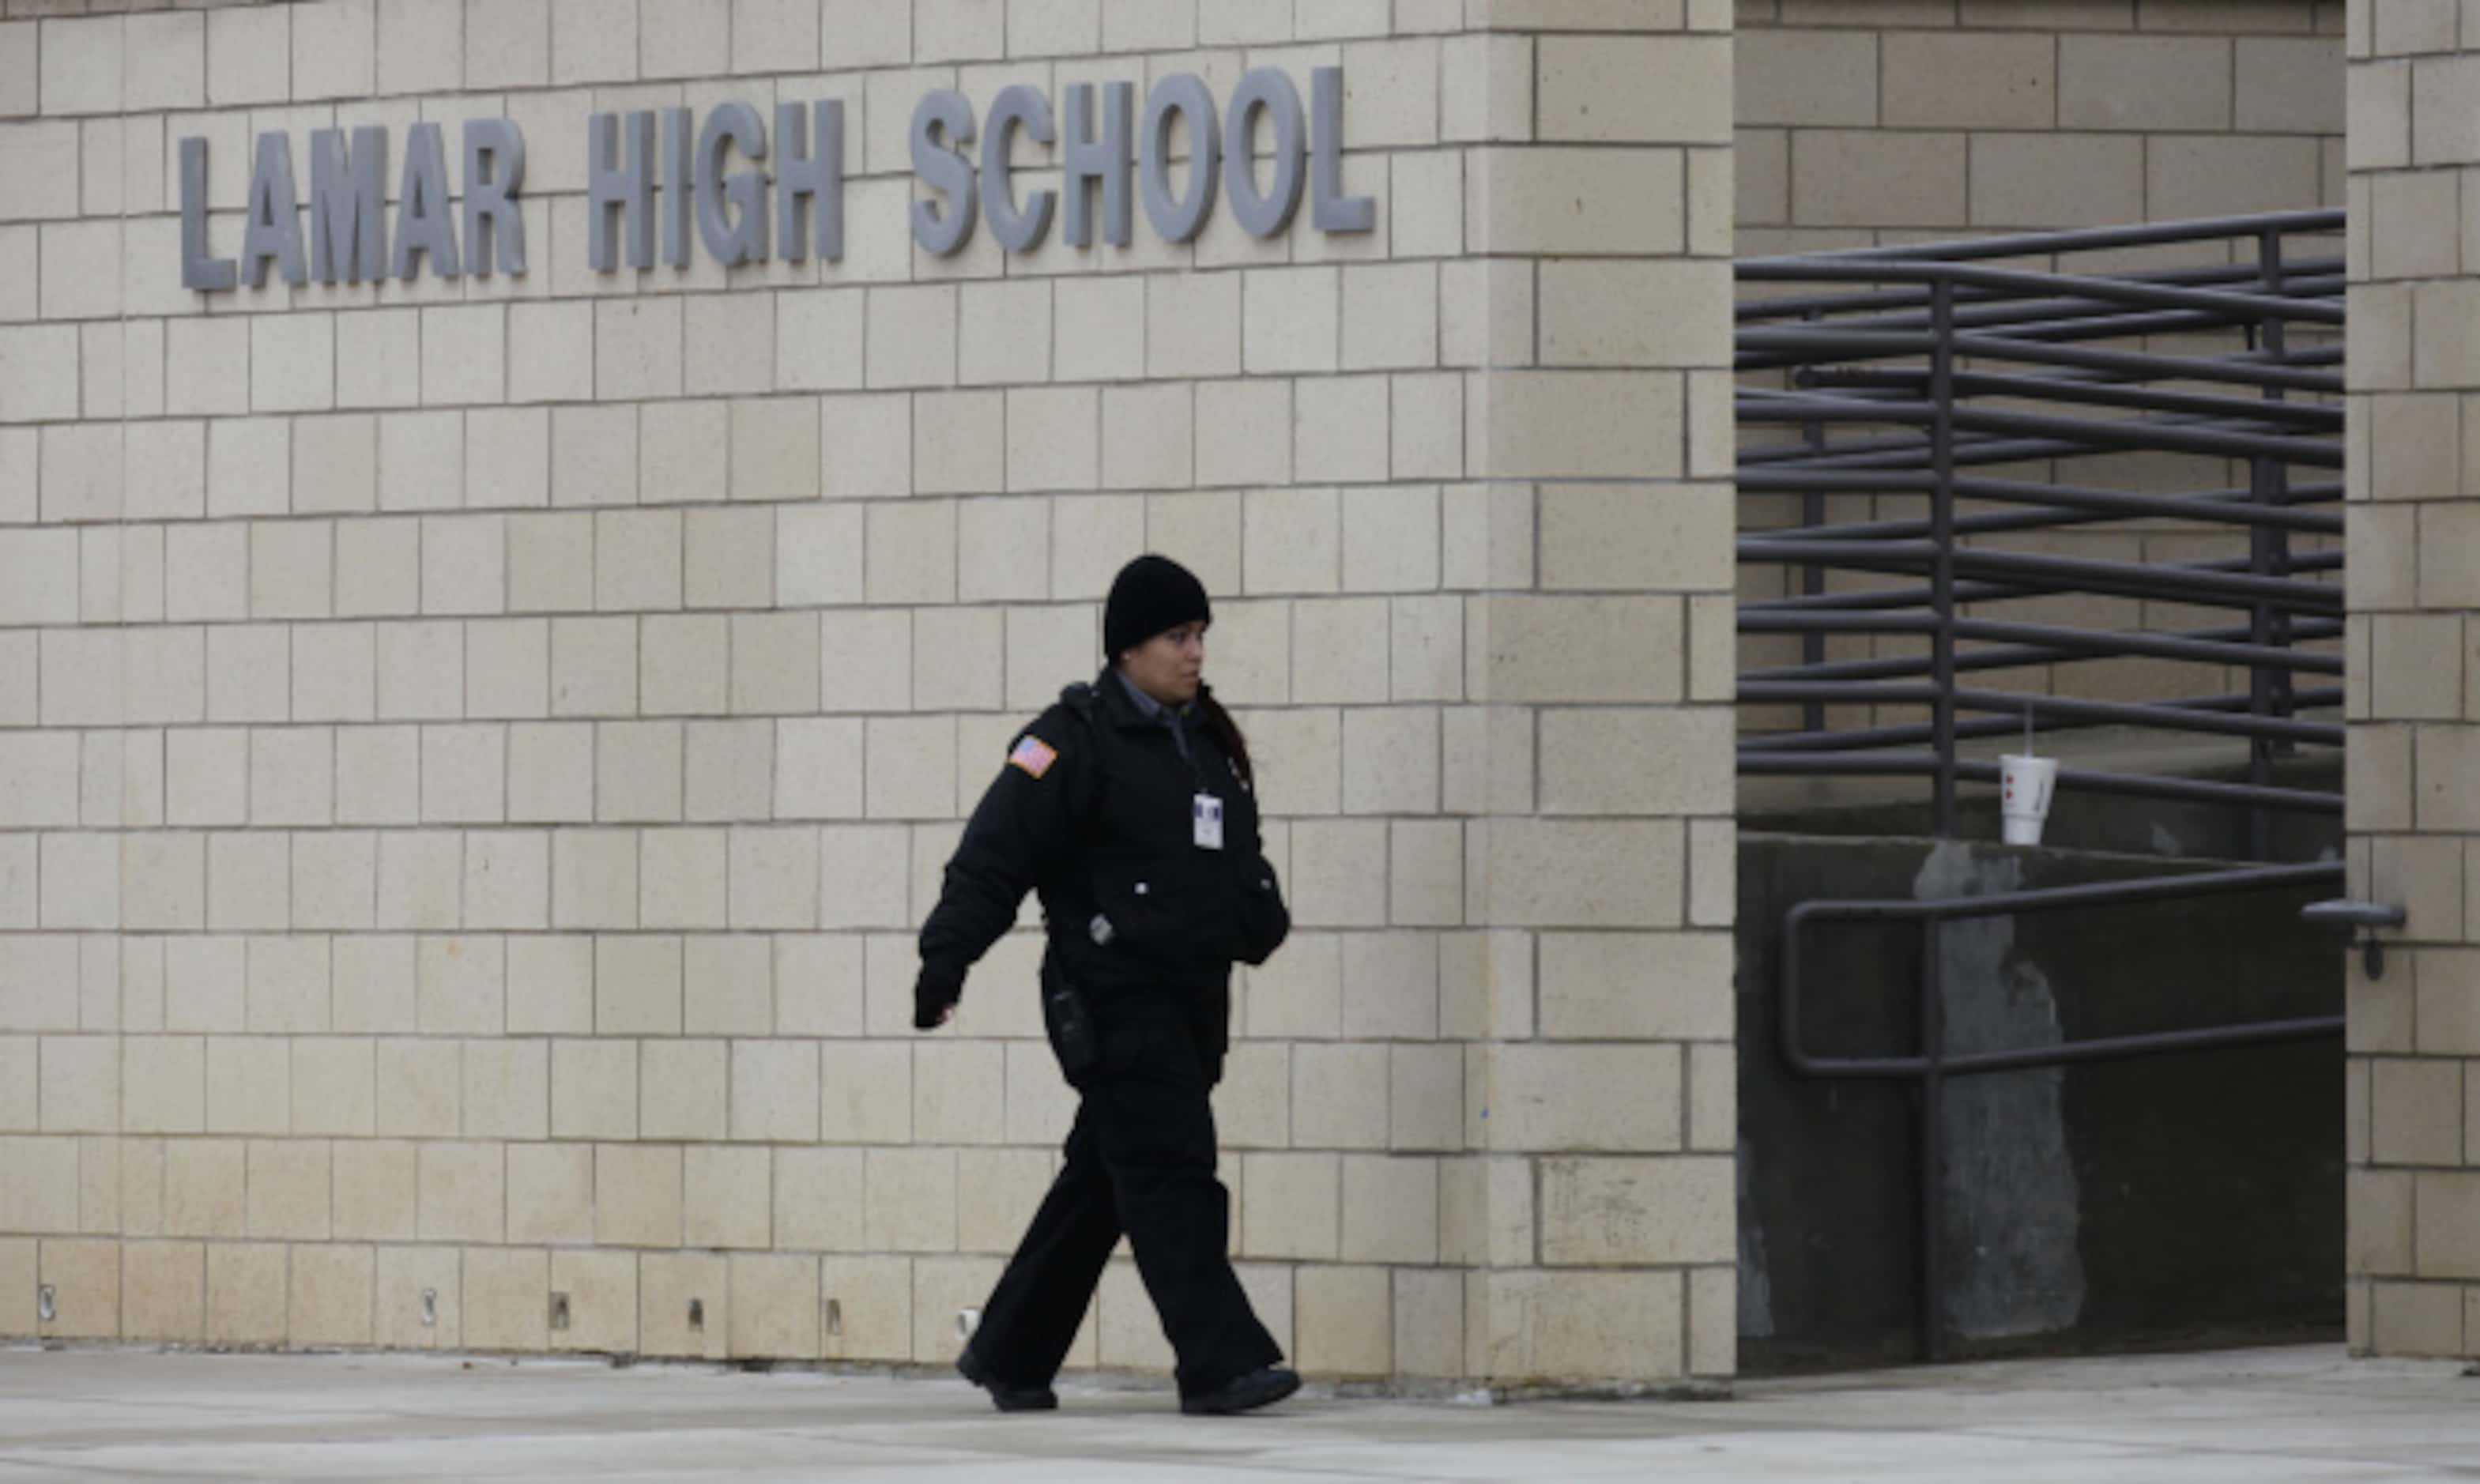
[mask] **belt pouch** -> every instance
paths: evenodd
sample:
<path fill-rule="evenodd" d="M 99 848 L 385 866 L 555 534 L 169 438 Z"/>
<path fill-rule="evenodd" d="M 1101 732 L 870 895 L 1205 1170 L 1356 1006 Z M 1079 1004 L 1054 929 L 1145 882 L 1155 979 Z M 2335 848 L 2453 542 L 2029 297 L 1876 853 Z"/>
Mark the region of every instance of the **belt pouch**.
<path fill-rule="evenodd" d="M 1084 996 L 1052 962 L 1046 960 L 1042 972 L 1043 1011 L 1046 1035 L 1065 1074 L 1072 1084 L 1094 1070 L 1100 1061 L 1099 1041 L 1090 1008 Z"/>

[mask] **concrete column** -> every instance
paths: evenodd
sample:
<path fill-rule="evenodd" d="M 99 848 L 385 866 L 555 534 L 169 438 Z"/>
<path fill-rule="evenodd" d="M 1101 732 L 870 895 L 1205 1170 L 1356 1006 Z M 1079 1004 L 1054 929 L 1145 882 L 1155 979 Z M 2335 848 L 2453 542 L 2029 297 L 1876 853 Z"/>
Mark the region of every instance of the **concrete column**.
<path fill-rule="evenodd" d="M 2395 1355 L 2480 1355 L 2480 239 L 2469 197 L 2480 150 L 2480 6 L 2354 0 L 2349 10 L 2350 336 L 2348 829 L 2354 894 L 2406 906 L 2410 918 L 2377 981 L 2351 958 L 2348 1154 L 2350 1340 L 2354 1350 Z"/>
<path fill-rule="evenodd" d="M 1469 1146 L 1443 1191 L 1448 1244 L 1467 1260 L 1467 1370 L 1498 1385 L 1728 1376 L 1735 1364 L 1732 711 L 1734 651 L 1730 267 L 1733 229 L 1731 6 L 1718 0 L 1666 4 L 1495 2 L 1476 9 L 1488 29 L 1453 41 L 1483 85 L 1466 165 L 1466 255 L 1445 294 L 1486 302 L 1487 357 L 1467 378 L 1466 520 L 1485 571 L 1469 614 L 1467 693 L 1476 704 L 1448 754 L 1476 759 L 1477 814 L 1468 827 L 1466 922 L 1479 930 L 1470 947 Z"/>

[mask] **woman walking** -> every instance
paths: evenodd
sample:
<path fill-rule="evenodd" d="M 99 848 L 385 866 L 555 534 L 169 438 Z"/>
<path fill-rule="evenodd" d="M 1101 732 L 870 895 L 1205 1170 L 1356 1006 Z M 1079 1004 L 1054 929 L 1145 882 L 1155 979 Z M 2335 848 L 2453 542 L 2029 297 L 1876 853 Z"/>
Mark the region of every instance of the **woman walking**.
<path fill-rule="evenodd" d="M 1201 680 L 1211 606 L 1198 578 L 1171 559 L 1148 554 L 1126 565 L 1113 583 L 1104 611 L 1106 667 L 1091 685 L 1074 685 L 1017 738 L 945 870 L 942 898 L 921 932 L 915 1026 L 926 1032 L 952 1017 L 967 971 L 1011 926 L 1028 889 L 1041 895 L 1048 938 L 1041 975 L 1046 1024 L 1064 1072 L 1082 1096 L 1061 1171 L 986 1305 L 958 1368 L 1007 1411 L 1056 1407 L 1051 1386 L 1112 1250 L 1124 1233 L 1174 1351 L 1184 1413 L 1245 1413 L 1287 1396 L 1301 1384 L 1249 1304 L 1228 1261 L 1228 1195 L 1216 1176 L 1216 1136 L 1209 1098 L 1227 1050 L 1230 964 L 1262 962 L 1281 944 L 1290 924 L 1274 872 L 1262 856 L 1248 748 L 1237 727 Z"/>

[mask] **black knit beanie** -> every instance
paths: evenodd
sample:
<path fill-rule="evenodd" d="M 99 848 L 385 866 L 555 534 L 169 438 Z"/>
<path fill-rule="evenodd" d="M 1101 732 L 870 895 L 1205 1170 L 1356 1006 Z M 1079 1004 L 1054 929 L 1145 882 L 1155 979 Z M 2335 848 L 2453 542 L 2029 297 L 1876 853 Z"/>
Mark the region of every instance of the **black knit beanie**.
<path fill-rule="evenodd" d="M 1109 593 L 1104 615 L 1105 654 L 1115 662 L 1122 653 L 1190 621 L 1211 622 L 1210 603 L 1201 582 L 1187 569 L 1166 557 L 1150 553 L 1132 560 L 1117 575 Z"/>

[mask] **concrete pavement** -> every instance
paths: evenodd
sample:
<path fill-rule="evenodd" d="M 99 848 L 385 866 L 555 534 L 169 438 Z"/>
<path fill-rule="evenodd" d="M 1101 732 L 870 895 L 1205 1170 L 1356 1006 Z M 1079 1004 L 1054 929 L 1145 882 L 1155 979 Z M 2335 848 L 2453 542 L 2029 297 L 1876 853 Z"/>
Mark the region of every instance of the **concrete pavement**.
<path fill-rule="evenodd" d="M 1733 1399 L 1498 1406 L 1307 1396 L 1268 1415 L 1239 1420 L 1182 1420 L 1159 1383 L 1078 1379 L 1063 1387 L 1064 1413 L 1002 1418 L 959 1380 L 791 1371 L 760 1374 L 703 1368 L 388 1355 L 260 1356 L 0 1349 L 0 1484 L 39 1479 L 370 1480 L 433 1478 L 557 1480 L 828 1479 L 1084 1481 L 1284 1479 L 1288 1481 L 1636 1479 L 1991 1481 L 2195 1481 L 2480 1479 L 2480 1384 L 2452 1363 L 2350 1362 L 2337 1346 L 1942 1368 L 1741 1384 Z"/>

